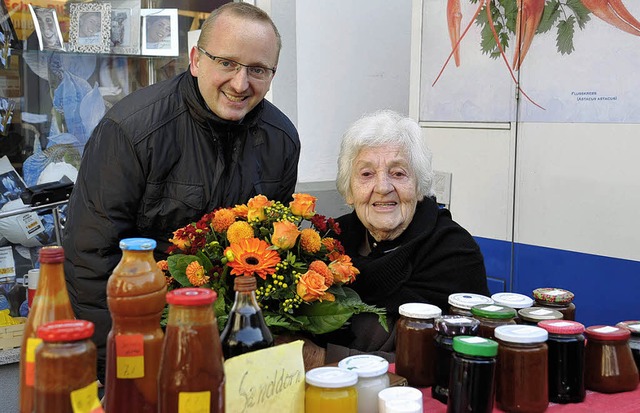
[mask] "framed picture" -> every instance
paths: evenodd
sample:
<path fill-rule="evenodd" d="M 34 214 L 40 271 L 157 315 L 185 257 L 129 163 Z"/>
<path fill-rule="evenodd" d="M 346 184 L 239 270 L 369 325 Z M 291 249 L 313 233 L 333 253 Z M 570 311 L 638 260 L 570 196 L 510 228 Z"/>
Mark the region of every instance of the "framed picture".
<path fill-rule="evenodd" d="M 111 3 L 70 3 L 70 29 L 69 36 L 70 50 L 73 51 L 91 53 L 108 53 L 111 49 Z"/>
<path fill-rule="evenodd" d="M 11 19 L 7 9 L 4 1 L 0 1 L 0 34 L 2 34 L 3 47 L 6 43 L 10 47 L 14 49 L 21 49 L 22 47 L 21 43 L 18 38 Z"/>
<path fill-rule="evenodd" d="M 140 0 L 111 0 L 111 12 L 110 45 L 112 53 L 121 54 L 140 54 Z"/>
<path fill-rule="evenodd" d="M 53 8 L 34 6 L 29 3 L 29 9 L 33 19 L 34 29 L 37 35 L 40 50 L 64 50 L 63 40 L 57 16 L 56 10 Z"/>
<path fill-rule="evenodd" d="M 179 52 L 178 19 L 178 9 L 141 9 L 142 23 L 142 54 L 147 55 L 170 56 L 178 56 Z"/>

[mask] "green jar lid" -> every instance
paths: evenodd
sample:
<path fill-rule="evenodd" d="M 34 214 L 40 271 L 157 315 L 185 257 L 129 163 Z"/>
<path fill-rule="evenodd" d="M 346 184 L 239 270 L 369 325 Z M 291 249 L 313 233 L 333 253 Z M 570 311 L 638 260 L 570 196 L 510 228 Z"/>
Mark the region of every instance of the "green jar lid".
<path fill-rule="evenodd" d="M 475 316 L 486 318 L 497 319 L 507 319 L 516 317 L 516 312 L 513 308 L 501 305 L 495 304 L 481 304 L 470 307 L 471 313 Z"/>
<path fill-rule="evenodd" d="M 498 352 L 498 343 L 493 340 L 477 336 L 457 336 L 453 338 L 453 350 L 459 353 L 472 356 L 495 357 Z"/>

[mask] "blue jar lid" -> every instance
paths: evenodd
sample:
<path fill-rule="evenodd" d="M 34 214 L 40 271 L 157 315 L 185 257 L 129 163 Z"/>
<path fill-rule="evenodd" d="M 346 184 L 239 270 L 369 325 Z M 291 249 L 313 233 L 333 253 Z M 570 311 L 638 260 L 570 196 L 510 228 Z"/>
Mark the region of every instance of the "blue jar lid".
<path fill-rule="evenodd" d="M 157 244 L 155 240 L 147 238 L 127 238 L 120 240 L 119 246 L 121 250 L 140 251 L 151 251 L 155 249 Z"/>

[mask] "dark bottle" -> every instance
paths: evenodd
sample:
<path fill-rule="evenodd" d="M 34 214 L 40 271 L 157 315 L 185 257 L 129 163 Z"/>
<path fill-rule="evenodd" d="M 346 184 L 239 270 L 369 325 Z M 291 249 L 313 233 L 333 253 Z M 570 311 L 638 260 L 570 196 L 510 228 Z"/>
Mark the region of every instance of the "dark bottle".
<path fill-rule="evenodd" d="M 223 352 L 225 359 L 260 349 L 271 347 L 274 345 L 274 340 L 272 335 L 264 320 L 262 313 L 255 296 L 256 284 L 256 279 L 252 276 L 239 276 L 234 279 L 235 300 L 230 312 L 228 320 L 226 325 L 220 336 Z"/>
<path fill-rule="evenodd" d="M 493 411 L 495 388 L 496 356 L 498 352 L 498 344 L 493 340 L 472 336 L 459 336 L 453 338 L 453 348 L 454 352 L 451 364 L 451 375 L 449 385 L 449 393 L 447 407 L 447 413 L 460 413 L 464 412 L 489 413 Z"/>
<path fill-rule="evenodd" d="M 615 326 L 619 327 L 626 328 L 632 333 L 629 340 L 629 345 L 631 349 L 636 366 L 640 371 L 640 321 L 635 320 L 633 321 L 626 321 L 620 322 Z"/>

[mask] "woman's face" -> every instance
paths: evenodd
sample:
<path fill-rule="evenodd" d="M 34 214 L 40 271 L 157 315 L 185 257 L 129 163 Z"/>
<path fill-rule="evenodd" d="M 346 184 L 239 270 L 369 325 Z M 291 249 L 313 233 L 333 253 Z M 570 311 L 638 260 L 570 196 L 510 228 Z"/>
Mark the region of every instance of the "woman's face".
<path fill-rule="evenodd" d="M 395 239 L 405 230 L 413 218 L 417 203 L 417 180 L 401 147 L 396 145 L 382 147 L 362 148 L 353 162 L 352 174 L 350 178 L 351 191 L 347 198 L 347 202 L 353 206 L 358 217 L 374 238 L 379 241 Z"/>

